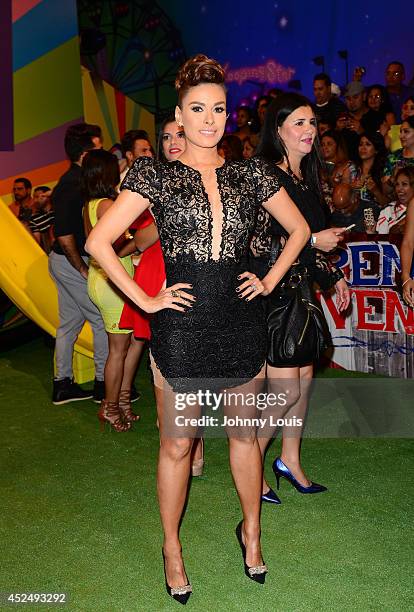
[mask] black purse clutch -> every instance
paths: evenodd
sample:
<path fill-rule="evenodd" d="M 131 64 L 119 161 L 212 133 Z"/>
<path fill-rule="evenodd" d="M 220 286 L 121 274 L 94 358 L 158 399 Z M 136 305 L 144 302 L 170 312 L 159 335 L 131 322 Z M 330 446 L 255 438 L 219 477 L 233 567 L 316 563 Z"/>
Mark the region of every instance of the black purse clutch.
<path fill-rule="evenodd" d="M 294 264 L 267 299 L 268 355 L 268 364 L 275 367 L 289 367 L 305 365 L 319 359 L 330 343 L 330 335 L 328 326 L 321 307 L 317 302 L 312 291 L 306 267 L 300 264 Z M 273 237 L 270 263 L 271 267 L 278 257 L 280 249 L 280 243 L 277 237 Z"/>

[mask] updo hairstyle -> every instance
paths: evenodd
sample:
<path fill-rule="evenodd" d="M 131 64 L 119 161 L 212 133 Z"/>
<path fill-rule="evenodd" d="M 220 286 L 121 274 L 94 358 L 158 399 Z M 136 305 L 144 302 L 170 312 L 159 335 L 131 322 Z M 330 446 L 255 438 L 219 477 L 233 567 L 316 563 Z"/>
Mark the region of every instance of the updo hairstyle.
<path fill-rule="evenodd" d="M 210 58 L 203 54 L 198 54 L 187 60 L 180 69 L 175 80 L 175 85 L 178 95 L 178 105 L 181 106 L 182 99 L 189 89 L 200 84 L 208 83 L 222 85 L 224 90 L 225 75 L 223 67 L 215 60 Z"/>

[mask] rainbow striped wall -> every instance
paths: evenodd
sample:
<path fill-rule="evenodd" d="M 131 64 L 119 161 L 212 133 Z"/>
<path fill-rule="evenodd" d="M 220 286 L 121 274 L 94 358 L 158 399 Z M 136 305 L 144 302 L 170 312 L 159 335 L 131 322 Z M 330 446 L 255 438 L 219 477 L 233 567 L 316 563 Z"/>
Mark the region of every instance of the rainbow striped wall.
<path fill-rule="evenodd" d="M 62 141 L 62 137 L 67 126 L 81 119 L 83 115 L 78 36 L 76 0 L 12 0 L 12 47 L 13 69 L 13 117 L 14 151 L 0 151 L 0 195 L 9 195 L 14 176 L 26 176 L 35 184 L 52 184 L 67 166 Z"/>
<path fill-rule="evenodd" d="M 1 94 L 0 99 L 0 151 L 9 151 L 13 149 L 13 77 L 12 54 L 12 32 L 11 1 L 0 2 L 0 90 Z"/>
<path fill-rule="evenodd" d="M 28 177 L 34 186 L 42 184 L 54 185 L 67 166 L 63 145 L 63 137 L 67 126 L 82 120 L 102 125 L 105 143 L 108 148 L 120 139 L 120 134 L 132 127 L 146 129 L 154 137 L 154 121 L 152 115 L 99 79 L 92 79 L 90 74 L 80 66 L 80 60 L 76 0 L 0 0 L 3 5 L 11 2 L 12 36 L 13 89 L 13 125 L 8 127 L 14 136 L 14 151 L 0 151 L 0 195 L 6 203 L 10 201 L 13 180 L 18 176 Z"/>
<path fill-rule="evenodd" d="M 86 122 L 101 125 L 105 148 L 110 148 L 114 143 L 119 142 L 125 131 L 133 128 L 147 130 L 151 140 L 155 145 L 155 131 L 154 116 L 142 107 L 96 75 L 92 75 L 87 69 L 82 67 L 82 85 L 84 104 L 84 114 Z"/>

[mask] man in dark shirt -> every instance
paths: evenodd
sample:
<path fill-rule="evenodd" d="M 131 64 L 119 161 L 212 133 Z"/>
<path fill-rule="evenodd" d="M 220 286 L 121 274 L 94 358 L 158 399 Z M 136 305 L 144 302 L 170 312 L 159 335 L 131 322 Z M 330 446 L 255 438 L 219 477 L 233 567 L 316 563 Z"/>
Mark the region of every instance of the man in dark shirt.
<path fill-rule="evenodd" d="M 81 190 L 81 163 L 86 152 L 94 147 L 90 134 L 85 130 L 85 124 L 68 127 L 65 137 L 65 151 L 72 164 L 67 172 L 61 177 L 52 194 L 52 200 L 55 216 L 54 230 L 56 239 L 49 257 L 49 271 L 57 286 L 59 306 L 59 325 L 56 336 L 56 375 L 53 386 L 53 404 L 59 404 L 93 397 L 97 402 L 104 397 L 104 368 L 108 353 L 107 337 L 99 311 L 89 298 L 87 290 L 88 262 L 87 254 L 84 249 L 85 239 L 82 214 L 84 202 Z M 93 394 L 82 390 L 73 380 L 72 362 L 74 345 L 86 319 L 90 322 L 94 337 L 95 384 Z"/>
<path fill-rule="evenodd" d="M 321 121 L 327 123 L 331 126 L 335 126 L 336 120 L 340 113 L 346 111 L 346 107 L 336 96 L 332 95 L 331 87 L 332 85 L 331 79 L 326 73 L 320 73 L 314 76 L 313 86 L 315 101 L 315 110 L 318 121 Z"/>
<path fill-rule="evenodd" d="M 10 204 L 9 208 L 18 219 L 27 227 L 32 214 L 32 199 L 31 195 L 32 189 L 32 185 L 29 179 L 23 177 L 15 179 L 13 186 L 13 191 L 14 201 Z"/>
<path fill-rule="evenodd" d="M 353 81 L 348 83 L 344 91 L 345 102 L 348 112 L 348 117 L 347 128 L 357 134 L 361 134 L 364 131 L 361 125 L 361 120 L 368 111 L 368 108 L 366 104 L 366 93 L 363 84 L 359 81 Z"/>

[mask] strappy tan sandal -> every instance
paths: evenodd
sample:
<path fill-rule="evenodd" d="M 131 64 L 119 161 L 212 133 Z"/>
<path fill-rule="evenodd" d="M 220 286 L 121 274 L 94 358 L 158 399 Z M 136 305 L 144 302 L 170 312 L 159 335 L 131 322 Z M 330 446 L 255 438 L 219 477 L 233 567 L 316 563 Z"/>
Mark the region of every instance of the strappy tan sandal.
<path fill-rule="evenodd" d="M 100 409 L 98 413 L 98 417 L 101 423 L 101 428 L 104 429 L 105 425 L 108 423 L 112 429 L 113 429 L 117 432 L 123 432 L 128 431 L 131 427 L 131 423 L 125 421 L 121 412 L 118 402 L 113 402 L 106 399 L 102 400 Z"/>
<path fill-rule="evenodd" d="M 132 411 L 131 404 L 131 390 L 129 389 L 127 390 L 121 390 L 119 396 L 119 409 L 123 417 L 124 421 L 130 424 L 139 420 L 140 416 L 136 414 Z"/>

